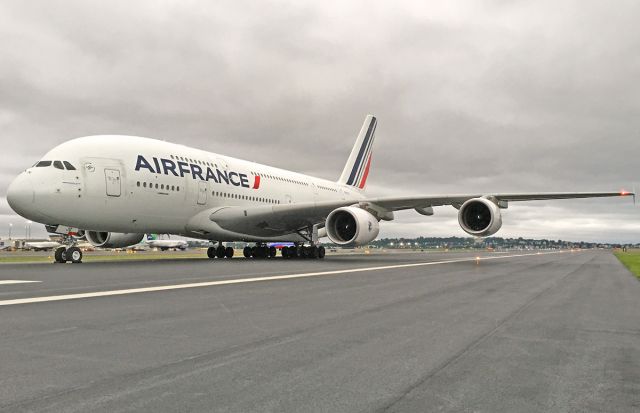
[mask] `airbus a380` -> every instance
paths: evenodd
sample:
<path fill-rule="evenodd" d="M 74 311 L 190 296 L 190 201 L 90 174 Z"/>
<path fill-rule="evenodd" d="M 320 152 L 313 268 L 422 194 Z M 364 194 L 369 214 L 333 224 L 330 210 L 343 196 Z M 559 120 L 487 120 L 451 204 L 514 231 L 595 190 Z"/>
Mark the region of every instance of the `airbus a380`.
<path fill-rule="evenodd" d="M 73 244 L 75 239 L 83 236 L 96 247 L 119 248 L 139 243 L 146 233 L 162 233 L 209 240 L 214 243 L 207 251 L 209 258 L 232 258 L 234 250 L 221 244 L 230 241 L 255 242 L 255 246 L 244 248 L 244 257 L 274 257 L 278 252 L 266 242 L 291 242 L 295 244 L 282 249 L 282 257 L 324 258 L 325 252 L 317 239 L 327 236 L 333 243 L 344 246 L 366 245 L 379 234 L 379 221 L 393 221 L 395 211 L 413 209 L 421 215 L 432 215 L 434 206 L 451 205 L 458 209 L 458 221 L 463 230 L 471 235 L 482 237 L 495 234 L 502 226 L 501 210 L 511 201 L 627 196 L 634 194 L 623 192 L 528 193 L 482 193 L 455 195 L 430 195 L 375 197 L 365 192 L 377 122 L 374 116 L 368 114 L 339 179 L 335 182 L 163 141 L 139 137 L 112 135 L 89 136 L 70 140 L 50 150 L 40 161 L 20 174 L 7 189 L 7 200 L 13 210 L 27 219 L 45 224 L 67 237 L 68 245 L 55 251 L 56 262 L 82 262 L 82 251 Z"/>

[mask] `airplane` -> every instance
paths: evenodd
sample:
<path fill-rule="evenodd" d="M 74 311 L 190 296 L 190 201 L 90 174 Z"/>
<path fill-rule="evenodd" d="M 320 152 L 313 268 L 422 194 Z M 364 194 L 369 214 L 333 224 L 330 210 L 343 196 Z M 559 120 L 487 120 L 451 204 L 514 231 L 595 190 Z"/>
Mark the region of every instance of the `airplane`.
<path fill-rule="evenodd" d="M 54 241 L 43 241 L 39 242 L 25 242 L 24 249 L 28 250 L 41 251 L 46 251 L 61 247 L 63 245 L 58 242 Z"/>
<path fill-rule="evenodd" d="M 95 247 L 120 248 L 138 244 L 146 233 L 173 234 L 213 242 L 207 251 L 208 258 L 232 258 L 235 250 L 222 242 L 251 242 L 256 246 L 244 248 L 243 255 L 248 258 L 274 257 L 278 250 L 268 242 L 289 242 L 294 244 L 280 250 L 283 258 L 324 258 L 325 250 L 318 240 L 326 236 L 335 244 L 342 246 L 366 245 L 379 235 L 379 221 L 393 221 L 395 211 L 412 209 L 423 216 L 432 216 L 436 206 L 454 206 L 458 211 L 458 223 L 465 232 L 478 238 L 494 235 L 502 226 L 501 209 L 507 208 L 510 202 L 578 198 L 635 196 L 629 192 L 503 193 L 478 193 L 450 195 L 373 196 L 365 191 L 371 163 L 377 120 L 373 115 L 367 115 L 339 179 L 335 182 L 181 145 L 148 138 L 118 135 L 97 135 L 72 139 L 53 148 L 39 161 L 16 177 L 7 189 L 7 201 L 14 211 L 27 219 L 60 228 L 68 246 L 56 249 L 55 262 L 82 262 L 82 252 L 75 244 L 75 235 L 82 234 Z"/>
<path fill-rule="evenodd" d="M 166 251 L 170 249 L 174 249 L 186 250 L 188 246 L 187 241 L 183 240 L 173 239 L 158 239 L 155 234 L 148 234 L 146 244 L 151 248 L 156 248 L 162 251 Z"/>

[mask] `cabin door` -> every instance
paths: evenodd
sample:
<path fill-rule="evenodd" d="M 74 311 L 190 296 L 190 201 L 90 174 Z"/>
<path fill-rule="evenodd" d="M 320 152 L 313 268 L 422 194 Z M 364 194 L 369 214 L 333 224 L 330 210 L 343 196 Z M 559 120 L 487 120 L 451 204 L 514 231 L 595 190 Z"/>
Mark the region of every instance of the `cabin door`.
<path fill-rule="evenodd" d="M 106 168 L 104 170 L 105 176 L 106 188 L 106 192 L 107 196 L 117 197 L 121 197 L 121 183 L 120 170 L 116 169 Z"/>
<path fill-rule="evenodd" d="M 200 205 L 205 205 L 207 201 L 207 183 L 203 181 L 198 181 L 198 191 L 197 204 Z"/>

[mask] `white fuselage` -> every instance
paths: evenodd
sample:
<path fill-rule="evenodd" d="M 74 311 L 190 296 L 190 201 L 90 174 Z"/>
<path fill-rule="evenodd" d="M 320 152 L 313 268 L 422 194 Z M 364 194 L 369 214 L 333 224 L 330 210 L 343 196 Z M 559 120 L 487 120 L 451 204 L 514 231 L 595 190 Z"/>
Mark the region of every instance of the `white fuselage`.
<path fill-rule="evenodd" d="M 43 157 L 43 161 L 67 161 L 75 170 L 57 168 L 53 166 L 35 166 L 24 171 L 10 186 L 11 205 L 20 215 L 41 223 L 64 225 L 88 230 L 130 233 L 165 233 L 205 239 L 225 241 L 237 240 L 258 241 L 280 240 L 295 241 L 300 239 L 298 234 L 270 232 L 270 235 L 250 235 L 208 226 L 206 232 L 197 229 L 196 221 L 201 222 L 213 212 L 228 207 L 276 207 L 283 204 L 345 200 L 357 201 L 364 198 L 362 192 L 352 186 L 341 185 L 334 182 L 163 141 L 138 137 L 105 135 L 80 138 L 69 141 L 54 148 Z"/>

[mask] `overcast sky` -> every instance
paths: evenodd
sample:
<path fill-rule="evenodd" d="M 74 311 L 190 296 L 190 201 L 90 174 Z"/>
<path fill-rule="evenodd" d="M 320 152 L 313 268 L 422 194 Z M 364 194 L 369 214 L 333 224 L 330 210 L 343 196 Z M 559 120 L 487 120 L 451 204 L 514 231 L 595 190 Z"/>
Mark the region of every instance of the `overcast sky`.
<path fill-rule="evenodd" d="M 55 145 L 75 137 L 96 134 L 131 134 L 162 139 L 335 180 L 339 176 L 366 113 L 376 114 L 379 121 L 368 188 L 375 195 L 498 192 L 621 190 L 639 182 L 636 165 L 640 149 L 640 1 L 370 1 L 213 1 L 0 1 L 0 237 L 13 222 L 14 234 L 24 234 L 24 219 L 14 214 L 6 203 L 6 189 L 12 179 Z M 640 242 L 640 209 L 627 199 L 512 203 L 505 212 L 503 229 L 496 235 L 576 240 Z M 392 223 L 382 223 L 381 236 L 462 236 L 453 207 L 441 207 L 432 218 L 405 211 Z M 33 235 L 45 233 L 34 225 Z"/>

